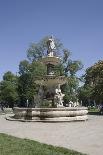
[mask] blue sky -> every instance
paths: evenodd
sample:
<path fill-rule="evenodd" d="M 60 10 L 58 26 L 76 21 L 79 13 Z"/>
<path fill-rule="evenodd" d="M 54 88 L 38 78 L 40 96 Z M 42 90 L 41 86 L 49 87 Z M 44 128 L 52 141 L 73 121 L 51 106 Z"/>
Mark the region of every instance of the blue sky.
<path fill-rule="evenodd" d="M 37 42 L 45 36 L 53 34 L 54 36 L 58 38 L 63 42 L 64 46 L 72 51 L 72 55 L 71 58 L 75 60 L 81 60 L 84 65 L 84 69 L 80 72 L 82 74 L 86 68 L 92 65 L 99 60 L 103 58 L 103 0 L 0 0 L 0 81 L 4 73 L 9 70 L 15 73 L 18 71 L 18 66 L 20 61 L 26 58 L 26 52 L 31 42 Z"/>

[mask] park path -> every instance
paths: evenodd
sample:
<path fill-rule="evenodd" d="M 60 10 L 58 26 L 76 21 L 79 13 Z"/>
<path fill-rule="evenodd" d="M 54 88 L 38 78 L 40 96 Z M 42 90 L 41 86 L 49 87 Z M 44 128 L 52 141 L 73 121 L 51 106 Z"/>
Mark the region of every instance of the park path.
<path fill-rule="evenodd" d="M 103 155 L 103 116 L 89 116 L 89 120 L 87 121 L 82 122 L 78 122 L 58 123 L 51 123 L 31 122 L 23 122 L 13 121 L 9 121 L 5 119 L 5 115 L 0 115 L 0 133 L 4 133 L 18 137 L 22 138 L 26 138 L 49 144 L 53 145 L 60 146 L 75 150 L 80 152 L 89 154 L 90 155 Z"/>

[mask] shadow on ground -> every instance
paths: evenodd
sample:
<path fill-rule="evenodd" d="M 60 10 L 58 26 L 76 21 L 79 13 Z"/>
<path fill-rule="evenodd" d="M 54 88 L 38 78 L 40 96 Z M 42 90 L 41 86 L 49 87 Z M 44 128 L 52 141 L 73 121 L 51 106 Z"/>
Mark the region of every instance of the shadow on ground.
<path fill-rule="evenodd" d="M 100 114 L 100 112 L 88 112 L 88 115 L 101 115 L 99 116 L 103 115 L 103 114 Z"/>

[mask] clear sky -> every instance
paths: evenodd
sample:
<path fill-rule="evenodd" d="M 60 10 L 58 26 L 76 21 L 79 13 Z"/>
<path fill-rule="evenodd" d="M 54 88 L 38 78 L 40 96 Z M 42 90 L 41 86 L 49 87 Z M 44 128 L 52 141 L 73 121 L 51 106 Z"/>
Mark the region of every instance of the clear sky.
<path fill-rule="evenodd" d="M 18 66 L 20 61 L 26 58 L 26 52 L 31 42 L 37 42 L 41 39 L 47 35 L 51 35 L 52 34 L 63 42 L 64 46 L 72 51 L 72 59 L 77 60 L 81 60 L 84 65 L 84 71 L 88 67 L 92 65 L 99 60 L 103 58 L 103 0 L 0 0 L 0 81 L 4 73 L 9 70 L 15 73 L 18 71 Z"/>

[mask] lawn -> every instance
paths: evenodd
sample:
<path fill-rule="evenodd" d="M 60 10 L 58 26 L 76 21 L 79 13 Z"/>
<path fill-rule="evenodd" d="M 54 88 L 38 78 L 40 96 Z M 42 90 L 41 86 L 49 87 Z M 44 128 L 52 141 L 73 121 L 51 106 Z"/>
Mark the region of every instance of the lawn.
<path fill-rule="evenodd" d="M 60 147 L 56 147 L 49 145 L 44 144 L 31 140 L 26 139 L 22 139 L 11 136 L 4 134 L 0 133 L 0 155 L 82 155 L 84 154 L 71 150 L 69 150 L 65 148 Z"/>
<path fill-rule="evenodd" d="M 99 111 L 101 111 L 97 108 L 96 108 L 90 107 L 92 108 L 88 108 L 88 114 L 93 115 L 99 115 L 100 114 Z"/>
<path fill-rule="evenodd" d="M 89 112 L 99 112 L 99 109 L 97 108 L 88 108 Z"/>

